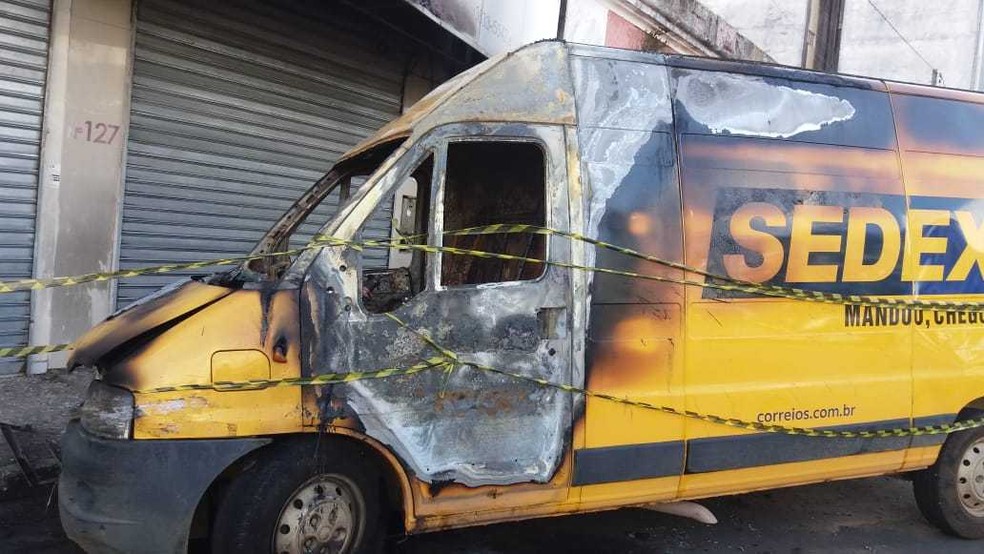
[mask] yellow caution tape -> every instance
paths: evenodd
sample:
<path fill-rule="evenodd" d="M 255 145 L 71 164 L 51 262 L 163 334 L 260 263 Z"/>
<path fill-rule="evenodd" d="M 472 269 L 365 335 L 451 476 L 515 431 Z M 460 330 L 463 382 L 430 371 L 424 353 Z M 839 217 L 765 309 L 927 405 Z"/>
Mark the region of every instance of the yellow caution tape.
<path fill-rule="evenodd" d="M 984 303 L 929 300 L 907 300 L 811 291 L 803 289 L 750 282 L 719 275 L 680 263 L 652 256 L 630 249 L 595 239 L 576 233 L 567 232 L 538 226 L 521 224 L 497 224 L 486 226 L 468 228 L 449 232 L 444 234 L 455 236 L 483 234 L 535 234 L 560 236 L 590 244 L 634 258 L 690 273 L 700 275 L 719 282 L 713 283 L 680 280 L 671 282 L 687 285 L 714 288 L 721 290 L 743 292 L 767 296 L 826 303 L 845 304 L 879 307 L 897 307 L 902 306 L 940 311 L 984 312 Z M 596 271 L 603 268 L 577 268 Z"/>
<path fill-rule="evenodd" d="M 504 254 L 444 246 L 438 247 L 408 243 L 406 236 L 399 241 L 364 241 L 360 243 L 324 236 L 318 237 L 305 247 L 272 253 L 148 267 L 67 277 L 0 282 L 0 293 L 76 285 L 82 283 L 238 263 L 268 257 L 294 255 L 316 247 L 345 245 L 360 250 L 364 248 L 391 248 L 548 264 L 574 269 L 670 283 L 822 303 L 919 308 L 941 311 L 982 312 L 984 307 L 982 303 L 893 299 L 820 292 L 740 281 L 577 234 L 532 225 L 491 225 L 452 231 L 448 235 L 527 233 L 561 236 L 581 241 L 639 259 L 705 277 L 708 281 L 681 279 Z M 589 390 L 462 360 L 457 354 L 441 346 L 428 336 L 413 329 L 391 314 L 385 314 L 435 348 L 441 355 L 410 367 L 346 373 L 326 373 L 311 377 L 218 382 L 151 388 L 134 392 L 153 393 L 199 390 L 231 391 L 290 386 L 315 386 L 410 375 L 437 368 L 450 372 L 454 367 L 463 365 L 566 392 L 610 401 L 625 405 L 752 431 L 802 436 L 834 438 L 872 438 L 918 436 L 946 434 L 984 426 L 984 417 L 940 425 L 904 428 L 848 431 L 779 426 L 678 409 Z M 0 357 L 22 357 L 71 349 L 71 344 L 0 348 Z"/>
<path fill-rule="evenodd" d="M 751 431 L 823 438 L 878 438 L 941 435 L 984 426 L 984 418 L 962 420 L 953 423 L 918 427 L 863 430 L 853 431 L 779 426 L 694 412 L 589 390 L 584 388 L 550 381 L 464 360 L 456 354 L 440 346 L 429 337 L 411 328 L 391 314 L 385 314 L 403 325 L 441 353 L 440 357 L 431 358 L 419 364 L 405 368 L 389 368 L 371 371 L 340 373 L 327 373 L 305 378 L 262 379 L 241 381 L 221 381 L 212 383 L 183 385 L 133 390 L 137 393 L 144 394 L 202 390 L 238 391 L 291 386 L 311 386 L 350 383 L 362 380 L 379 379 L 411 375 L 434 369 L 441 369 L 450 373 L 455 367 L 466 366 L 569 393 L 602 399 L 624 405 Z"/>
<path fill-rule="evenodd" d="M 984 303 L 929 300 L 913 300 L 830 293 L 748 282 L 714 274 L 683 264 L 647 255 L 637 251 L 578 234 L 538 226 L 519 224 L 497 224 L 448 232 L 447 235 L 529 233 L 560 236 L 584 242 L 642 260 L 702 276 L 709 280 L 701 281 L 674 278 L 592 266 L 588 266 L 521 256 L 444 246 L 439 247 L 409 243 L 418 236 L 403 237 L 395 241 L 380 241 L 370 240 L 358 242 L 320 235 L 304 247 L 277 252 L 177 264 L 168 264 L 108 272 L 42 279 L 27 279 L 9 282 L 0 282 L 0 294 L 25 290 L 33 290 L 76 285 L 84 283 L 222 265 L 229 265 L 262 258 L 295 255 L 310 249 L 343 245 L 359 250 L 366 248 L 389 248 L 439 253 L 546 264 L 578 270 L 615 275 L 646 280 L 811 302 L 879 307 L 901 307 L 949 312 L 984 312 Z M 49 345 L 0 348 L 0 357 L 21 357 L 69 349 L 72 345 Z"/>
<path fill-rule="evenodd" d="M 73 349 L 73 344 L 57 344 L 55 345 L 25 346 L 11 347 L 4 347 L 0 348 L 0 358 L 7 357 L 26 357 L 31 355 L 42 354 Z"/>
<path fill-rule="evenodd" d="M 395 241 L 380 241 L 370 240 L 359 242 L 321 235 L 304 247 L 278 252 L 176 264 L 170 264 L 84 275 L 0 282 L 0 293 L 76 285 L 84 283 L 222 265 L 230 265 L 256 259 L 297 254 L 316 247 L 345 245 L 360 250 L 364 248 L 389 248 L 451 254 L 555 265 L 566 268 L 683 285 L 746 293 L 756 295 L 832 304 L 847 304 L 878 307 L 902 307 L 953 312 L 984 312 L 984 303 L 929 300 L 912 300 L 829 293 L 747 282 L 711 273 L 676 262 L 665 260 L 579 234 L 530 225 L 499 224 L 448 232 L 447 235 L 530 233 L 561 236 L 588 243 L 639 259 L 702 276 L 710 280 L 700 281 L 658 276 L 614 269 L 580 265 L 528 257 L 443 246 L 437 247 L 406 242 L 408 237 Z"/>
<path fill-rule="evenodd" d="M 0 282 L 0 293 L 7 293 L 25 290 L 38 290 L 56 287 L 72 286 L 90 282 L 95 282 L 159 273 L 167 273 L 181 270 L 194 269 L 217 265 L 228 265 L 251 259 L 248 257 L 241 258 L 228 258 L 178 264 L 171 264 L 110 272 L 84 274 L 75 276 L 29 279 L 5 282 Z"/>
<path fill-rule="evenodd" d="M 166 264 L 106 272 L 100 272 L 71 276 L 25 279 L 14 281 L 0 282 L 0 294 L 28 290 L 39 290 L 49 288 L 72 286 L 90 282 L 96 282 L 154 274 L 161 274 L 184 270 L 197 269 L 213 266 L 231 265 L 253 260 L 272 257 L 296 255 L 310 249 L 342 244 L 348 244 L 348 241 L 342 241 L 328 237 L 303 247 L 283 251 L 243 256 L 173 264 Z"/>
<path fill-rule="evenodd" d="M 656 263 L 663 263 L 682 270 L 699 273 L 713 279 L 708 281 L 696 281 L 593 266 L 588 266 L 516 255 L 488 252 L 444 246 L 433 246 L 369 240 L 358 243 L 361 247 L 376 248 L 390 248 L 404 250 L 418 250 L 431 253 L 443 253 L 484 258 L 547 264 L 572 269 L 682 285 L 753 294 L 763 296 L 829 304 L 843 304 L 880 307 L 904 307 L 949 312 L 984 312 L 984 303 L 925 300 L 913 300 L 829 293 L 745 282 L 711 274 L 679 264 L 650 257 L 632 250 L 612 245 L 604 246 Z M 508 226 L 492 226 L 474 229 L 496 229 L 487 234 L 502 233 L 501 229 Z M 539 228 L 552 234 L 563 234 L 557 231 Z M 589 239 L 601 246 L 607 244 Z"/>
<path fill-rule="evenodd" d="M 439 368 L 449 369 L 446 357 L 434 357 L 412 366 L 404 368 L 388 368 L 369 371 L 341 373 L 325 373 L 310 377 L 304 377 L 273 379 L 257 379 L 241 381 L 217 381 L 209 383 L 168 386 L 134 390 L 133 392 L 146 394 L 184 391 L 205 390 L 231 391 L 242 390 L 249 390 L 293 386 L 323 385 L 343 383 L 349 383 L 362 380 L 377 379 L 411 375 L 428 370 Z"/>
<path fill-rule="evenodd" d="M 948 434 L 964 430 L 984 427 L 984 418 L 969 419 L 947 424 L 916 427 L 851 431 L 780 426 L 679 409 L 594 391 L 584 388 L 551 381 L 465 360 L 454 352 L 442 346 L 429 336 L 411 327 L 393 314 L 384 314 L 438 351 L 440 355 L 409 367 L 345 373 L 325 373 L 310 377 L 297 377 L 277 379 L 257 379 L 241 381 L 225 381 L 138 389 L 133 392 L 144 394 L 202 390 L 235 391 L 294 386 L 317 386 L 412 375 L 434 369 L 441 369 L 449 373 L 457 367 L 466 366 L 569 393 L 592 397 L 624 405 L 751 431 L 823 438 L 875 438 L 921 436 Z M 69 349 L 71 344 L 0 349 L 0 357 L 26 356 Z"/>

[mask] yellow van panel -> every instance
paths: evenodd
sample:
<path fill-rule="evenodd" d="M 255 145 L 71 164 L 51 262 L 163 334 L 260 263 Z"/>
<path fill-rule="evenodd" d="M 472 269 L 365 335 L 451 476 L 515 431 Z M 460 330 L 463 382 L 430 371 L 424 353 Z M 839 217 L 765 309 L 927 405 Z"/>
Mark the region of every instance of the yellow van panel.
<path fill-rule="evenodd" d="M 208 438 L 262 435 L 295 432 L 301 430 L 300 387 L 280 387 L 261 390 L 224 391 L 206 390 L 142 394 L 138 392 L 135 396 L 136 414 L 134 428 L 134 438 Z"/>
<path fill-rule="evenodd" d="M 201 385 L 265 373 L 272 379 L 299 377 L 300 371 L 296 291 L 278 291 L 271 294 L 258 291 L 238 290 L 195 313 L 167 330 L 158 338 L 126 360 L 119 371 L 129 373 L 136 384 L 134 438 L 200 438 L 260 435 L 302 431 L 301 387 L 280 387 L 255 390 L 201 390 L 145 393 L 140 390 L 190 384 Z"/>
<path fill-rule="evenodd" d="M 763 424 L 805 428 L 852 426 L 856 428 L 909 427 L 911 334 L 904 328 L 872 328 L 844 330 L 844 307 L 788 300 L 752 299 L 726 302 L 694 302 L 689 305 L 686 382 L 687 410 Z M 854 465 L 858 472 L 887 471 L 902 467 L 904 442 L 900 441 L 892 452 L 871 456 L 855 456 L 867 447 L 858 442 L 856 449 L 844 446 L 843 439 L 775 435 L 767 440 L 747 438 L 758 433 L 697 420 L 688 420 L 686 432 L 688 443 L 688 474 L 683 477 L 682 493 L 703 495 L 756 488 L 812 475 L 828 477 L 847 466 L 835 458 L 848 454 L 855 455 Z M 814 457 L 814 462 L 775 465 L 785 460 Z M 700 440 L 709 437 L 734 437 L 734 441 L 718 440 L 702 445 Z M 746 466 L 763 466 L 761 471 L 749 471 Z M 798 473 L 785 475 L 786 465 Z M 835 449 L 830 441 L 842 441 Z"/>

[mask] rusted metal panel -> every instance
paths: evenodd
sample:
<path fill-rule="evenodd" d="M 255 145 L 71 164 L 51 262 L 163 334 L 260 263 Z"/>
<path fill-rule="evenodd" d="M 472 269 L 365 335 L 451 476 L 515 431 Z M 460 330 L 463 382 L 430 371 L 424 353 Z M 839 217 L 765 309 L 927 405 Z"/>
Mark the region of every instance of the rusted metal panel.
<path fill-rule="evenodd" d="M 466 71 L 435 89 L 402 116 L 387 125 L 376 134 L 346 153 L 345 159 L 351 158 L 383 142 L 408 135 L 417 140 L 441 124 L 470 121 L 569 124 L 575 123 L 573 94 L 567 60 L 567 46 L 559 41 L 543 42 L 492 58 Z"/>

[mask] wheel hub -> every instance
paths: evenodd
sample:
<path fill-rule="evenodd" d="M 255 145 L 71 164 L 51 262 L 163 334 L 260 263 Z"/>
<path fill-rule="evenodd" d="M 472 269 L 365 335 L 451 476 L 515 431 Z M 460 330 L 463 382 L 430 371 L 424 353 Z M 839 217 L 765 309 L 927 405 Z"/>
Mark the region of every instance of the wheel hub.
<path fill-rule="evenodd" d="M 976 517 L 984 517 L 984 439 L 980 439 L 969 446 L 960 460 L 957 473 L 957 492 L 964 509 L 970 514 Z"/>
<path fill-rule="evenodd" d="M 323 475 L 314 478 L 305 483 L 292 494 L 283 508 L 274 533 L 274 551 L 279 554 L 344 554 L 352 551 L 364 520 L 363 505 L 354 485 L 346 478 L 336 475 Z"/>

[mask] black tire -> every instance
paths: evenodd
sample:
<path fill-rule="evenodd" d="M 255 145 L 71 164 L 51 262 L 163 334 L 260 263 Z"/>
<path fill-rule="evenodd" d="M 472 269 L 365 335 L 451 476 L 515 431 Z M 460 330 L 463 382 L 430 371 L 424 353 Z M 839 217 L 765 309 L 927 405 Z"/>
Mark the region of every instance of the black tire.
<path fill-rule="evenodd" d="M 382 551 L 384 535 L 378 466 L 364 449 L 346 439 L 319 437 L 292 437 L 265 447 L 244 463 L 242 470 L 228 485 L 221 497 L 213 520 L 211 537 L 212 553 L 232 553 L 277 554 L 288 549 L 275 547 L 274 540 L 293 541 L 322 532 L 338 536 L 331 537 L 337 542 L 342 541 L 343 554 L 375 554 Z M 345 521 L 361 519 L 355 512 L 364 514 L 363 522 L 346 525 Z M 292 521 L 298 521 L 294 529 L 289 529 Z M 327 527 L 318 525 L 329 519 Z"/>
<path fill-rule="evenodd" d="M 977 471 L 976 475 L 984 477 L 984 427 L 954 433 L 948 436 L 934 465 L 915 474 L 913 478 L 913 487 L 918 507 L 926 519 L 948 534 L 965 539 L 984 539 L 984 496 L 981 492 L 984 488 L 978 486 L 976 494 L 967 489 L 967 471 Z"/>

